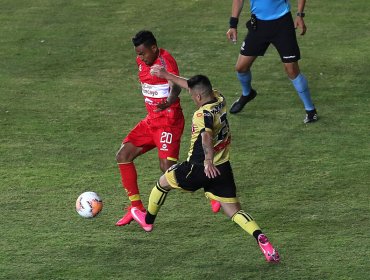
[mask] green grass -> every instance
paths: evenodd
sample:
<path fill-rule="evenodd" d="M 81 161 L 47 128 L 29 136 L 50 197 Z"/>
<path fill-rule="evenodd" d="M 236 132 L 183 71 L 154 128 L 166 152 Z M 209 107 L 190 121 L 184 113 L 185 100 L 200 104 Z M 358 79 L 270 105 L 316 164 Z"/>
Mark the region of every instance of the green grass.
<path fill-rule="evenodd" d="M 136 75 L 135 55 L 130 38 L 140 29 L 151 29 L 156 36 L 160 46 L 170 50 L 177 60 L 182 75 L 206 74 L 231 103 L 239 94 L 239 86 L 233 69 L 240 46 L 227 43 L 225 34 L 231 7 L 231 1 L 123 1 L 3 0 L 0 5 L 0 181 L 2 216 L 0 225 L 0 279 L 297 279 L 367 279 L 369 272 L 369 199 L 370 163 L 369 122 L 370 24 L 368 20 L 368 1 L 308 1 L 306 9 L 307 34 L 299 39 L 302 54 L 301 69 L 308 78 L 312 94 L 320 116 L 320 122 L 310 125 L 303 125 L 304 110 L 283 70 L 275 50 L 271 47 L 265 57 L 257 60 L 253 68 L 254 84 L 259 96 L 241 114 L 229 116 L 233 136 L 232 161 L 240 198 L 245 209 L 252 214 L 279 250 L 283 261 L 278 265 L 270 265 L 265 262 L 254 240 L 224 216 L 212 214 L 202 192 L 191 194 L 172 191 L 158 217 L 155 230 L 148 235 L 135 224 L 120 228 L 114 226 L 128 200 L 121 186 L 115 159 L 115 153 L 122 139 L 145 113 Z M 74 210 L 75 198 L 86 189 L 98 192 L 104 200 L 104 209 L 97 218 L 89 220 L 81 219 Z M 160 174 L 155 151 L 136 160 L 143 200 L 147 201 L 150 190 Z M 194 107 L 189 97 L 183 94 L 182 102 L 187 121 L 181 149 L 181 159 L 186 157 L 189 141 L 190 118 Z M 239 31 L 240 41 L 245 33 L 242 22 Z M 244 11 L 241 22 L 248 17 Z"/>

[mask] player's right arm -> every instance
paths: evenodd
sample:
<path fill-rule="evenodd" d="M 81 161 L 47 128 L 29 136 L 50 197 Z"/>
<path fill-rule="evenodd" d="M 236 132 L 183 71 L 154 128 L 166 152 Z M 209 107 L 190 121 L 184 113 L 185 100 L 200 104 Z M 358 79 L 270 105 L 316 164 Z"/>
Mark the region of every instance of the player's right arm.
<path fill-rule="evenodd" d="M 297 16 L 294 23 L 295 27 L 296 28 L 300 28 L 301 30 L 301 31 L 300 35 L 304 35 L 306 32 L 307 28 L 303 19 L 303 16 Z M 297 12 L 301 14 L 304 12 L 304 11 L 306 0 L 298 0 L 298 7 Z"/>
<path fill-rule="evenodd" d="M 226 34 L 228 40 L 235 43 L 237 40 L 237 28 L 238 20 L 244 4 L 244 0 L 233 0 L 232 7 L 232 11 L 230 21 L 230 27 Z"/>
<path fill-rule="evenodd" d="M 159 65 L 153 65 L 151 68 L 150 73 L 153 75 L 157 76 L 157 77 L 165 79 L 172 83 L 176 84 L 182 88 L 187 89 L 188 89 L 187 79 L 173 74 L 168 72 L 163 66 Z"/>
<path fill-rule="evenodd" d="M 201 134 L 203 151 L 204 151 L 204 171 L 207 177 L 210 178 L 214 178 L 217 176 L 221 174 L 217 167 L 215 166 L 213 162 L 214 156 L 214 149 L 212 139 L 212 132 L 208 130 L 204 130 Z"/>

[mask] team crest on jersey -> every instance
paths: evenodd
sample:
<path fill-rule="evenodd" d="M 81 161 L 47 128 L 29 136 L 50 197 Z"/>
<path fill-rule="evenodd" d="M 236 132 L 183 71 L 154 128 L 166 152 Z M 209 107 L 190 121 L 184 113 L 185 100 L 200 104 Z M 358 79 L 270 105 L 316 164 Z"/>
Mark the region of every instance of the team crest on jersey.
<path fill-rule="evenodd" d="M 199 112 L 196 114 L 196 117 L 202 117 L 203 115 L 203 113 Z"/>

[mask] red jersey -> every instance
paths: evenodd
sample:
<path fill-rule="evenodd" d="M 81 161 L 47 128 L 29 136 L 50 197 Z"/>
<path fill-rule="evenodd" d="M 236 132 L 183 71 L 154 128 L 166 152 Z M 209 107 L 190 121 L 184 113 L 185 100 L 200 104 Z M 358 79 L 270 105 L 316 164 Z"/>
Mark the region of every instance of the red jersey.
<path fill-rule="evenodd" d="M 136 60 L 139 70 L 138 75 L 142 88 L 142 92 L 148 114 L 147 118 L 152 120 L 160 117 L 171 118 L 175 119 L 182 118 L 182 110 L 178 99 L 168 108 L 162 111 L 154 112 L 157 108 L 156 105 L 165 101 L 170 93 L 170 86 L 167 80 L 158 77 L 150 74 L 150 70 L 151 66 L 146 65 L 138 56 Z M 179 72 L 177 64 L 175 60 L 169 52 L 165 50 L 160 48 L 159 51 L 159 57 L 154 61 L 153 65 L 156 64 L 164 66 L 167 71 L 172 74 L 179 75 Z"/>

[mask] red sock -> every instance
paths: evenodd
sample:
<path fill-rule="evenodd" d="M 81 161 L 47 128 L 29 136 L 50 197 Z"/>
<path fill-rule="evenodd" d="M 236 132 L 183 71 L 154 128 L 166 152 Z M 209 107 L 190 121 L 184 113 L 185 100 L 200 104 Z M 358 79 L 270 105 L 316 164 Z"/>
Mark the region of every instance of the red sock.
<path fill-rule="evenodd" d="M 130 163 L 119 163 L 118 166 L 120 171 L 122 184 L 128 196 L 132 206 L 142 208 L 144 208 L 142 202 L 140 198 L 139 190 L 137 182 L 137 174 L 135 166 L 133 162 L 128 162 Z"/>

